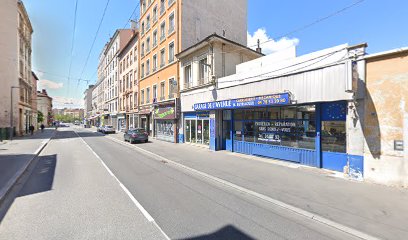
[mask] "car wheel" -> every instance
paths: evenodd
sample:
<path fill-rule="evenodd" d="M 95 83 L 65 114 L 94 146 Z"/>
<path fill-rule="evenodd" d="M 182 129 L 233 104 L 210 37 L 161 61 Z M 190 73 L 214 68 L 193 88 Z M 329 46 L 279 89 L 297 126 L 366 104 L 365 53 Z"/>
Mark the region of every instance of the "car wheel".
<path fill-rule="evenodd" d="M 147 139 L 143 142 L 148 143 L 148 139 Z"/>

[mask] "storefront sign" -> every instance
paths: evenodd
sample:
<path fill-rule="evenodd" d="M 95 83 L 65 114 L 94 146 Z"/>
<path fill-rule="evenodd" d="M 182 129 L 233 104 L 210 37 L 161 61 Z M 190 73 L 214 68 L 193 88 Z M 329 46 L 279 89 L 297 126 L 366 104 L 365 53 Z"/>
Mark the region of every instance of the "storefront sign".
<path fill-rule="evenodd" d="M 303 128 L 303 124 L 301 122 L 297 121 L 298 122 L 292 121 L 261 121 L 259 122 L 255 122 L 255 128 L 258 134 L 257 137 L 257 141 L 264 142 L 273 142 L 280 143 L 281 141 L 281 135 L 296 133 L 298 128 Z"/>
<path fill-rule="evenodd" d="M 175 111 L 174 107 L 167 107 L 163 108 L 159 108 L 155 110 L 155 118 L 158 119 L 162 119 L 166 120 L 175 119 Z"/>
<path fill-rule="evenodd" d="M 199 103 L 193 105 L 194 110 L 204 110 L 225 109 L 245 108 L 250 107 L 258 107 L 274 105 L 284 105 L 289 104 L 289 93 L 283 93 L 281 94 L 277 94 L 255 97 L 245 98 L 220 101 L 215 102 Z"/>

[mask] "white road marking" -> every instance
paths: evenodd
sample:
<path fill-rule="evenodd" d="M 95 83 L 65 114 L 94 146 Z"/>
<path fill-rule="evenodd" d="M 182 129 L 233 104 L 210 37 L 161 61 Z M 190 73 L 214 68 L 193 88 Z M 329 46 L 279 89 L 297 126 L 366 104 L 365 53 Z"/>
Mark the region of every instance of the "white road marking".
<path fill-rule="evenodd" d="M 211 175 L 189 167 L 154 153 L 136 146 L 128 144 L 110 136 L 105 136 L 120 144 L 136 149 L 161 161 L 165 161 L 179 168 L 189 171 L 198 175 L 205 178 L 221 184 L 234 189 L 238 191 L 257 198 L 265 201 L 300 215 L 309 219 L 325 225 L 329 226 L 346 233 L 365 240 L 378 240 L 380 239 L 360 231 L 336 222 L 321 216 L 313 213 L 280 201 L 262 194 L 256 192 Z"/>
<path fill-rule="evenodd" d="M 166 239 L 170 240 L 170 239 L 164 231 L 158 225 L 155 221 L 154 219 L 145 209 L 130 192 L 113 173 L 98 154 L 87 144 L 83 138 L 79 136 L 79 134 L 75 131 L 74 130 L 75 133 L 93 154 L 96 158 L 100 160 L 101 163 L 112 177 L 117 181 L 122 189 L 128 196 L 135 205 L 148 221 L 154 224 L 163 235 Z"/>

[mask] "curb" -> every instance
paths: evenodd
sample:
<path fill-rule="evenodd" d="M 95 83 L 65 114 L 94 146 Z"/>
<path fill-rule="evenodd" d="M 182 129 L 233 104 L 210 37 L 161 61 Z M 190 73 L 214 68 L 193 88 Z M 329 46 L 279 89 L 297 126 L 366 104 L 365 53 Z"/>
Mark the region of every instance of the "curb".
<path fill-rule="evenodd" d="M 34 156 L 22 166 L 6 184 L 1 190 L 0 188 L 0 205 L 2 204 L 7 195 L 22 176 L 27 170 L 35 158 L 39 157 L 38 156 L 41 152 L 48 144 L 55 135 L 55 130 L 51 137 L 41 144 L 39 148 L 34 152 Z"/>
<path fill-rule="evenodd" d="M 182 164 L 174 161 L 167 158 L 134 145 L 130 145 L 111 136 L 106 137 L 119 144 L 133 148 L 140 152 L 151 156 L 157 160 L 166 162 L 180 169 L 183 169 L 194 174 L 202 177 L 209 180 L 228 187 L 236 190 L 240 192 L 262 200 L 269 203 L 297 214 L 311 220 L 338 230 L 339 231 L 346 233 L 358 238 L 366 240 L 379 240 L 379 238 L 340 223 L 334 221 L 319 215 L 302 209 L 267 196 L 243 187 L 222 179 L 200 171 Z"/>

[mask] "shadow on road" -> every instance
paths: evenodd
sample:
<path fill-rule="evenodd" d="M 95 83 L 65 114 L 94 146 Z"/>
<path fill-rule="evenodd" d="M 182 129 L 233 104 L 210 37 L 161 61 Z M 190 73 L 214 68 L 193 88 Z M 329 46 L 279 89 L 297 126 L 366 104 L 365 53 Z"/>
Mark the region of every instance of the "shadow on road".
<path fill-rule="evenodd" d="M 52 190 L 53 181 L 54 181 L 55 170 L 57 162 L 57 155 L 53 154 L 55 155 L 40 156 L 35 159 L 26 172 L 14 186 L 10 192 L 1 204 L 0 207 L 0 224 L 16 198 L 48 191 Z"/>
<path fill-rule="evenodd" d="M 189 238 L 178 239 L 181 240 L 213 240 L 224 239 L 245 240 L 253 240 L 256 238 L 253 238 L 248 235 L 235 227 L 231 225 L 228 225 L 224 227 L 215 232 L 208 234 L 198 236 Z"/>

